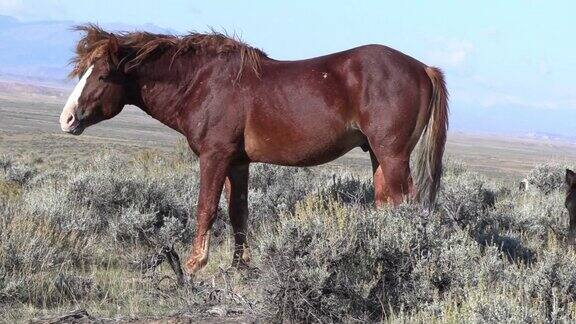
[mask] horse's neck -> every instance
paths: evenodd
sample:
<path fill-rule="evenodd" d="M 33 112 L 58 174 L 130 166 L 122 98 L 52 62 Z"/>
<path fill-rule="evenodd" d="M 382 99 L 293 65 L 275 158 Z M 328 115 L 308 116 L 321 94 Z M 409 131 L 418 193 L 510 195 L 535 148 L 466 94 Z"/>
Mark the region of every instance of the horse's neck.
<path fill-rule="evenodd" d="M 182 83 L 168 78 L 150 78 L 145 75 L 137 77 L 130 89 L 130 104 L 137 106 L 149 115 L 167 126 L 177 131 L 181 132 L 179 119 L 181 107 L 180 100 L 182 97 Z"/>
<path fill-rule="evenodd" d="M 202 101 L 196 100 L 192 91 L 203 79 L 211 78 L 214 73 L 218 74 L 219 69 L 226 69 L 220 60 L 216 69 L 214 63 L 216 59 L 211 57 L 190 57 L 182 56 L 173 61 L 170 55 L 141 68 L 137 73 L 133 83 L 134 87 L 130 91 L 131 103 L 139 107 L 151 116 L 166 125 L 182 133 L 183 131 L 180 119 L 189 111 L 184 112 L 183 109 L 196 109 L 193 103 Z M 230 65 L 238 62 L 229 61 Z M 233 84 L 232 79 L 229 84 Z"/>

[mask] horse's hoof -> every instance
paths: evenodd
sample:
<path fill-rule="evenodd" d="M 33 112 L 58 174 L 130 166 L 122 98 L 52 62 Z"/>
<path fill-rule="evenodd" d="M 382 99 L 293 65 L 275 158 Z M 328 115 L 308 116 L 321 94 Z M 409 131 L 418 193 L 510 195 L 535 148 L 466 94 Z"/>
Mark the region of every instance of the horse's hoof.
<path fill-rule="evenodd" d="M 190 276 L 192 276 L 201 269 L 207 264 L 207 258 L 195 258 L 188 260 L 185 265 L 185 269 L 186 273 Z"/>

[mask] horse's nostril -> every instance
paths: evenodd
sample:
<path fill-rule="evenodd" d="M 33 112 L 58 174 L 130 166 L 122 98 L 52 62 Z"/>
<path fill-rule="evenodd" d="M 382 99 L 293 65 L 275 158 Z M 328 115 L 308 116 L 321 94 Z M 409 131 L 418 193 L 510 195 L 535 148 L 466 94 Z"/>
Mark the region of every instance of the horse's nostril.
<path fill-rule="evenodd" d="M 70 115 L 67 119 L 67 124 L 71 124 L 74 120 L 74 116 L 72 115 Z"/>

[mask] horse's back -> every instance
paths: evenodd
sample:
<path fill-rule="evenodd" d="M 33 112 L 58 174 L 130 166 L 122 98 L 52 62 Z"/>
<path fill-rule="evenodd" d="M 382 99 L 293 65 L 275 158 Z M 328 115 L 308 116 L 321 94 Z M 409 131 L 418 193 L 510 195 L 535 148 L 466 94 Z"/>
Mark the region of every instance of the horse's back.
<path fill-rule="evenodd" d="M 419 95 L 422 72 L 425 76 L 424 64 L 402 53 L 382 45 L 367 45 L 345 51 L 309 59 L 296 61 L 283 61 L 267 60 L 262 62 L 262 76 L 252 87 L 247 109 L 244 139 L 247 154 L 254 161 L 293 165 L 312 165 L 326 162 L 338 157 L 355 147 L 367 144 L 367 132 L 371 123 L 377 128 L 386 127 L 387 120 L 404 119 L 407 127 L 406 134 L 413 132 L 420 107 L 420 98 L 413 100 L 413 107 L 399 107 L 398 102 Z"/>

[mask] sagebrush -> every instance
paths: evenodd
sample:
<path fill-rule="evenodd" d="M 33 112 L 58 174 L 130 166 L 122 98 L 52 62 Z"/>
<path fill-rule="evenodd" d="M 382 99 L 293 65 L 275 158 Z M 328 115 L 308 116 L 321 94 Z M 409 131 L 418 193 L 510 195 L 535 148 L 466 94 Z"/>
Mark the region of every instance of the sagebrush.
<path fill-rule="evenodd" d="M 190 313 L 200 319 L 213 316 L 301 322 L 396 321 L 551 322 L 576 320 L 576 254 L 564 242 L 568 217 L 563 205 L 562 166 L 554 163 L 538 167 L 526 177 L 534 190 L 518 191 L 516 185 L 494 182 L 468 170 L 462 163 L 447 162 L 437 205 L 433 213 L 409 202 L 397 208 L 373 209 L 373 188 L 368 174 L 334 172 L 327 169 L 286 168 L 261 164 L 252 165 L 249 190 L 250 240 L 253 250 L 253 269 L 238 271 L 230 268 L 233 245 L 225 201 L 221 200 L 209 264 L 191 284 L 178 286 L 167 267 L 157 267 L 159 252 L 166 246 L 174 247 L 184 258 L 194 233 L 195 204 L 198 193 L 198 162 L 181 144 L 173 151 L 142 151 L 127 159 L 107 150 L 97 154 L 88 162 L 67 164 L 59 168 L 41 169 L 8 156 L 0 156 L 0 309 L 10 322 L 82 307 L 98 317 L 129 318 Z"/>

